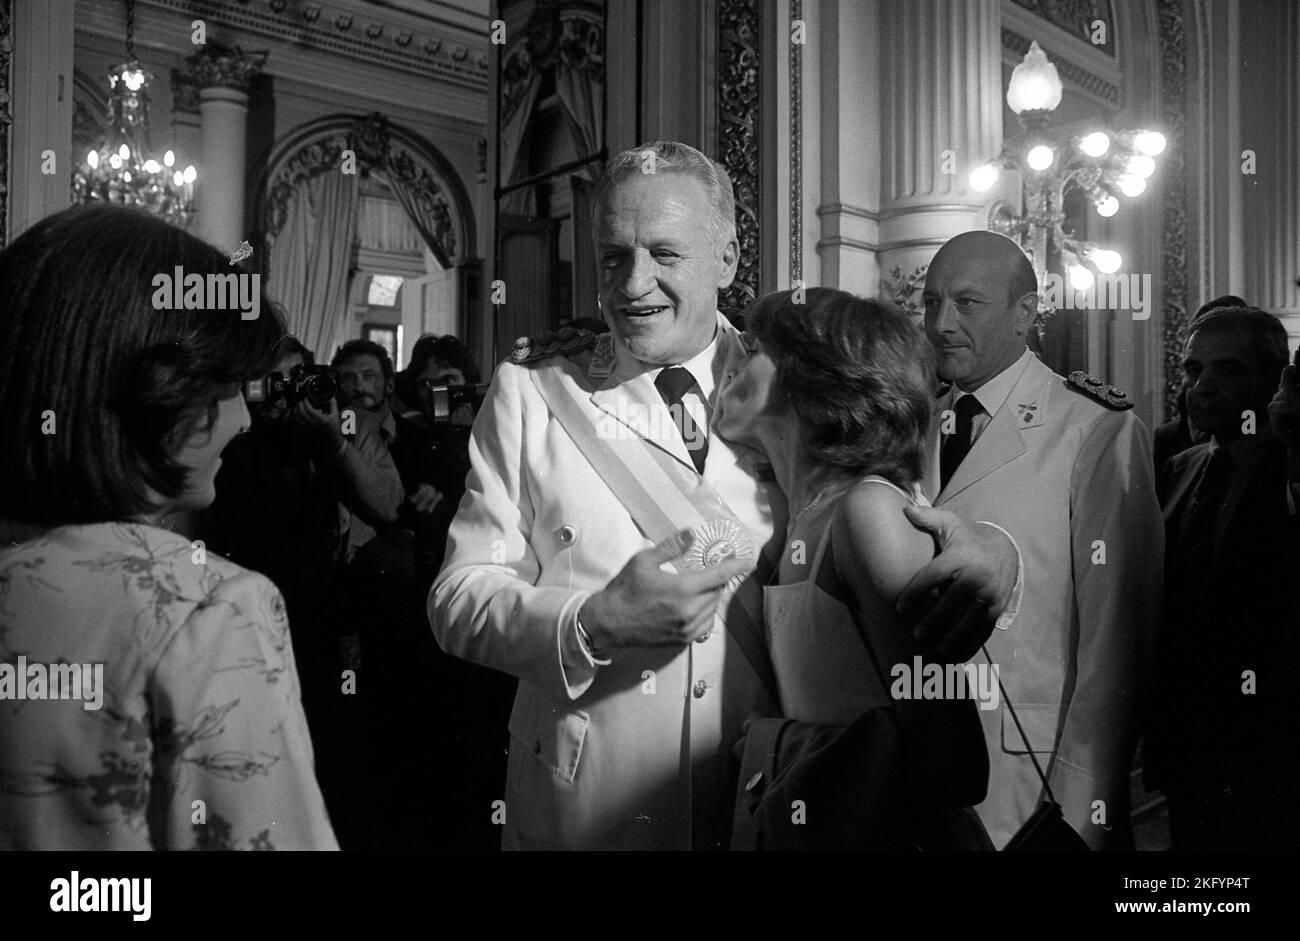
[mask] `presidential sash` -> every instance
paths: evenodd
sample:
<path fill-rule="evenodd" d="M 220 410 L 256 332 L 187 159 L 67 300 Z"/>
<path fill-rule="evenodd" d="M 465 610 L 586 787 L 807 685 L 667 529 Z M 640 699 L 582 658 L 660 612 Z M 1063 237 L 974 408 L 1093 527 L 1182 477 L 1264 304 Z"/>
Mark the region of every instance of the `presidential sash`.
<path fill-rule="evenodd" d="M 657 544 L 687 527 L 695 533 L 695 541 L 681 559 L 670 564 L 679 571 L 703 568 L 733 557 L 756 559 L 758 568 L 747 578 L 734 580 L 726 586 L 720 604 L 727 629 L 766 688 L 773 703 L 779 702 L 776 681 L 764 637 L 761 590 L 771 566 L 748 531 L 712 486 L 692 471 L 690 481 L 672 458 L 639 437 L 599 436 L 595 424 L 606 415 L 561 379 L 562 360 L 535 366 L 528 370 L 537 391 L 570 438 L 626 509 L 646 537 Z"/>

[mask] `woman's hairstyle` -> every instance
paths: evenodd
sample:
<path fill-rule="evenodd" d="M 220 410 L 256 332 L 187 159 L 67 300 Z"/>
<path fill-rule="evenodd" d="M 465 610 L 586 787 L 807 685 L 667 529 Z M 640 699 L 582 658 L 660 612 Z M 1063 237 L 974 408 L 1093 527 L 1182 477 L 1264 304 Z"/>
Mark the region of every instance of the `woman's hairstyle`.
<path fill-rule="evenodd" d="M 748 332 L 759 339 L 776 366 L 773 397 L 787 399 L 804 427 L 809 456 L 816 462 L 840 467 L 854 474 L 878 474 L 906 487 L 921 480 L 925 439 L 930 420 L 934 388 L 934 361 L 930 344 L 909 317 L 885 301 L 859 298 L 839 290 L 813 288 L 804 290 L 801 304 L 790 291 L 769 294 L 753 304 L 745 314 Z"/>
<path fill-rule="evenodd" d="M 257 320 L 242 320 L 240 309 L 154 309 L 157 276 L 210 275 L 244 274 L 213 246 L 142 211 L 110 205 L 74 207 L 39 221 L 0 253 L 0 437 L 5 442 L 0 517 L 46 526 L 131 519 L 160 509 L 152 493 L 168 502 L 187 490 L 187 470 L 172 457 L 194 434 L 212 426 L 220 399 L 234 391 L 231 386 L 268 370 L 274 363 L 272 349 L 284 330 L 282 319 L 264 296 Z"/>

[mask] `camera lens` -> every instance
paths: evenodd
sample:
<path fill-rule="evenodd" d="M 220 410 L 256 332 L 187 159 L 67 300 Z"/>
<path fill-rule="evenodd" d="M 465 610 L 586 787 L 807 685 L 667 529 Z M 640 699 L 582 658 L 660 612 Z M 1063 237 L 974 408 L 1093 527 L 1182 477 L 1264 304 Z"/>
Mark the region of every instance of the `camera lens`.
<path fill-rule="evenodd" d="M 327 407 L 330 401 L 337 396 L 337 385 L 334 379 L 328 375 L 315 375 L 307 378 L 302 385 L 302 392 L 311 404 L 319 408 Z"/>

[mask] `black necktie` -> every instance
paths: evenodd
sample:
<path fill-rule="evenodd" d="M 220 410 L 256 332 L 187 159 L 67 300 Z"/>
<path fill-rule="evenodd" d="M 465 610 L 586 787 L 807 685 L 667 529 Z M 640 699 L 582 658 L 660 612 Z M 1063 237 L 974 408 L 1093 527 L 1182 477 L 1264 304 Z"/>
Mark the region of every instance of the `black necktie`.
<path fill-rule="evenodd" d="M 662 369 L 655 381 L 655 386 L 679 423 L 679 430 L 696 469 L 702 474 L 709 444 L 705 435 L 698 427 L 682 401 L 682 396 L 696 384 L 690 371 L 680 366 Z"/>
<path fill-rule="evenodd" d="M 956 423 L 954 432 L 947 437 L 942 447 L 940 467 L 941 481 L 941 489 L 946 487 L 953 474 L 973 445 L 973 418 L 984 410 L 975 396 L 969 394 L 959 398 L 955 405 Z"/>

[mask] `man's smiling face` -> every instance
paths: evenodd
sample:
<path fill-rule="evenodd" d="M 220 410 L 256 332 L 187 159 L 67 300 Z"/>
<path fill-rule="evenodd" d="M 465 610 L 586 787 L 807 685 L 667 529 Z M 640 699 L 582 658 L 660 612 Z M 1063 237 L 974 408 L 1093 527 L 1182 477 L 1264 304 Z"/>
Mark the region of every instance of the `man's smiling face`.
<path fill-rule="evenodd" d="M 731 283 L 736 270 L 738 250 L 735 238 L 721 246 L 715 241 L 713 207 L 706 186 L 694 178 L 680 173 L 634 175 L 616 184 L 604 195 L 596 217 L 596 249 L 600 275 L 600 297 L 603 313 L 615 337 L 638 359 L 648 364 L 665 365 L 682 363 L 701 352 L 711 341 L 716 327 L 717 292 Z"/>

